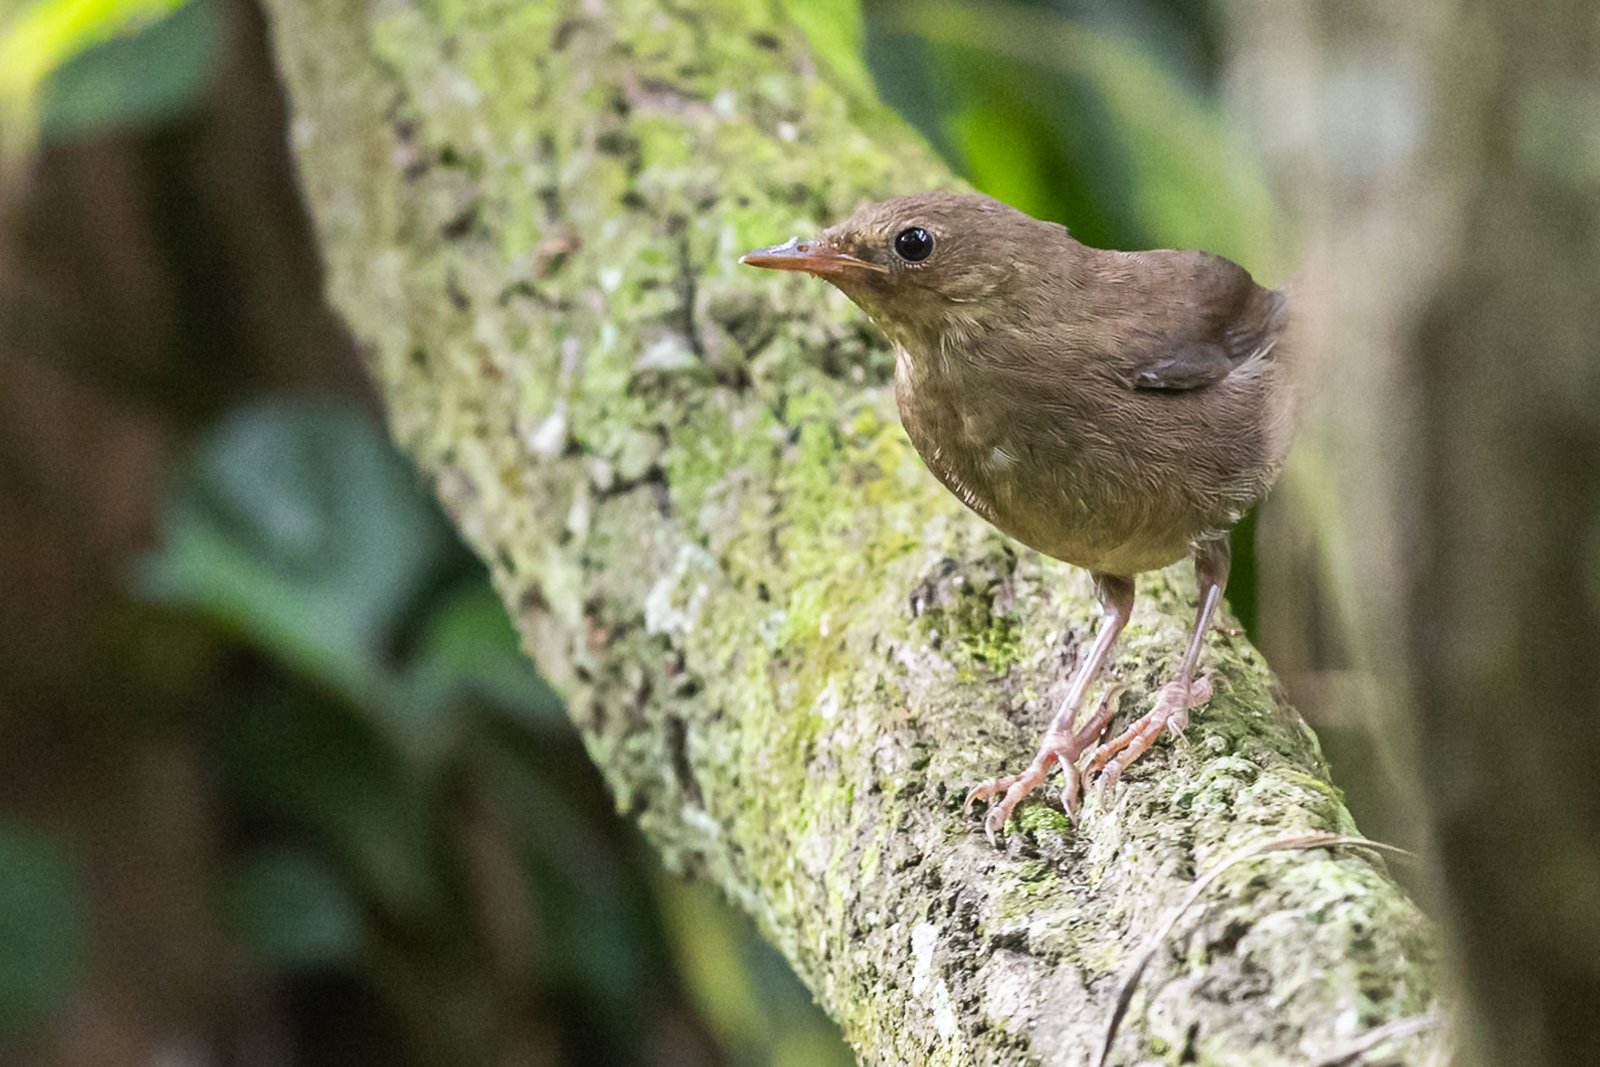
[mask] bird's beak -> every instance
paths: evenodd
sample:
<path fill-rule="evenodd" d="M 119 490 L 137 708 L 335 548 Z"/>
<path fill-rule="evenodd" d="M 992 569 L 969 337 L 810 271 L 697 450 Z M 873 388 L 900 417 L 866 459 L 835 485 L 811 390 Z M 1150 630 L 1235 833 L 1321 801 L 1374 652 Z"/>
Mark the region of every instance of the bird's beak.
<path fill-rule="evenodd" d="M 833 249 L 818 241 L 800 241 L 792 237 L 788 242 L 752 251 L 739 258 L 741 264 L 770 269 L 805 272 L 821 277 L 841 275 L 859 271 L 888 273 L 888 268 Z"/>

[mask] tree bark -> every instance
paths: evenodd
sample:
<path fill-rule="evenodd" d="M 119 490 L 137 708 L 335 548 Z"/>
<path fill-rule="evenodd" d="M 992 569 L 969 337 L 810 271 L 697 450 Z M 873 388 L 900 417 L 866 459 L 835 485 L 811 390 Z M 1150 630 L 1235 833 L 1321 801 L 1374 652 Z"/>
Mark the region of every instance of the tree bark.
<path fill-rule="evenodd" d="M 1600 1044 L 1600 907 L 1600 718 L 1596 717 L 1600 616 L 1595 509 L 1600 490 L 1596 284 L 1600 274 L 1600 142 L 1595 135 L 1600 24 L 1592 4 L 1571 0 L 1512 6 L 1492 3 L 1287 5 L 1251 0 L 1241 7 L 1243 99 L 1272 102 L 1259 115 L 1306 230 L 1308 354 L 1331 367 L 1328 442 L 1339 451 L 1338 512 L 1349 517 L 1341 572 L 1359 575 L 1357 645 L 1391 694 L 1384 732 L 1403 731 L 1409 703 L 1416 737 L 1407 760 L 1423 791 L 1460 959 L 1474 1002 L 1463 1060 L 1477 1063 L 1592 1064 Z"/>
<path fill-rule="evenodd" d="M 895 421 L 885 351 L 859 313 L 824 285 L 738 269 L 737 253 L 839 217 L 860 200 L 952 181 L 927 148 L 868 94 L 862 71 L 825 65 L 775 6 L 735 0 L 570 2 L 268 0 L 294 113 L 293 139 L 329 269 L 331 298 L 365 344 L 395 431 L 486 562 L 540 666 L 561 689 L 622 810 L 641 825 L 671 869 L 711 879 L 754 915 L 870 1063 L 1090 1063 L 1133 952 L 1200 873 L 1245 844 L 1298 832 L 1353 829 L 1311 736 L 1247 641 L 1218 635 L 1206 652 L 1219 691 L 1179 745 L 1165 744 L 1076 829 L 1049 803 L 1025 804 L 1000 852 L 959 808 L 969 785 L 1026 761 L 1096 614 L 1086 576 L 1013 547 L 947 496 L 923 470 Z M 1436 984 L 1432 931 L 1369 853 L 1321 850 L 1277 855 L 1225 875 L 1177 928 L 1146 973 L 1111 1062 L 1306 1063 L 1377 1024 L 1429 1008 Z M 1174 668 L 1191 611 L 1192 580 L 1179 570 L 1148 577 L 1116 665 L 1138 706 Z"/>

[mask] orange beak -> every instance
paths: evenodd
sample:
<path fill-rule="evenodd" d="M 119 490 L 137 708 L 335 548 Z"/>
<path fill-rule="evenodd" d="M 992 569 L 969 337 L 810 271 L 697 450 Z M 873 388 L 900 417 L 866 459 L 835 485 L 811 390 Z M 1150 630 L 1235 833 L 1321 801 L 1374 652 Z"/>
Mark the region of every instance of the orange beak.
<path fill-rule="evenodd" d="M 739 258 L 741 264 L 770 269 L 805 272 L 820 277 L 845 274 L 861 270 L 888 274 L 888 268 L 830 248 L 817 241 L 801 241 L 791 238 L 788 242 L 752 251 Z"/>

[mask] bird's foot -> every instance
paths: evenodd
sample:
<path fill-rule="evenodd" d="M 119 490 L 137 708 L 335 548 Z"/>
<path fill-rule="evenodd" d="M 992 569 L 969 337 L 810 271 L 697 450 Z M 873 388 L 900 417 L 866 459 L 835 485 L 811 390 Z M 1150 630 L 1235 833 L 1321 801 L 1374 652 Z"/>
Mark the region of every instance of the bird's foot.
<path fill-rule="evenodd" d="M 1062 729 L 1060 722 L 1054 723 L 1029 766 L 1019 774 L 1001 776 L 979 784 L 966 796 L 963 811 L 970 812 L 974 803 L 1000 795 L 1000 799 L 991 805 L 985 818 L 985 829 L 991 845 L 997 845 L 996 837 L 1019 802 L 1046 782 L 1053 766 L 1060 767 L 1064 780 L 1060 795 L 1062 805 L 1070 820 L 1076 823 L 1081 800 L 1082 780 L 1075 762 L 1099 737 L 1115 711 L 1117 700 L 1127 687 L 1119 684 L 1106 692 L 1094 714 L 1084 726 L 1073 732 L 1069 723 Z"/>
<path fill-rule="evenodd" d="M 1180 682 L 1169 683 L 1158 691 L 1155 705 L 1120 734 L 1100 746 L 1089 759 L 1084 774 L 1102 794 L 1116 785 L 1124 771 L 1151 747 L 1164 731 L 1178 738 L 1188 725 L 1190 710 L 1204 704 L 1211 698 L 1213 690 L 1210 678 L 1202 677 L 1186 687 Z"/>

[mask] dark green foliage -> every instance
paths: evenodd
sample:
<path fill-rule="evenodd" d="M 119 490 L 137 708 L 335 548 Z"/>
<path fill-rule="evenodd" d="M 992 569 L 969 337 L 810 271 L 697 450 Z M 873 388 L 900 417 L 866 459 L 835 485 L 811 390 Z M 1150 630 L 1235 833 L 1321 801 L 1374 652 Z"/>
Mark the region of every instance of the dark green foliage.
<path fill-rule="evenodd" d="M 361 917 L 359 906 L 337 874 L 317 853 L 304 849 L 280 847 L 262 851 L 243 862 L 224 887 L 223 910 L 229 926 L 258 962 L 268 967 L 287 971 L 345 965 L 354 962 L 360 949 Z"/>
<path fill-rule="evenodd" d="M 238 709 L 223 722 L 219 756 L 225 781 L 236 803 L 250 816 L 310 836 L 344 867 L 348 877 L 384 912 L 402 920 L 417 918 L 438 901 L 440 891 L 430 866 L 426 802 L 408 767 L 374 718 L 340 703 L 316 700 L 296 694 L 277 700 L 261 700 Z"/>
<path fill-rule="evenodd" d="M 492 953 L 527 949 L 495 944 L 473 910 L 480 877 L 464 835 L 473 817 L 501 822 L 494 845 L 520 873 L 533 921 L 546 932 L 539 969 L 509 982 L 535 998 L 542 987 L 576 999 L 579 1020 L 619 1013 L 663 963 L 650 956 L 652 914 L 638 887 L 620 868 L 614 831 L 594 832 L 592 810 L 567 804 L 568 783 L 541 759 L 540 744 L 555 741 L 571 761 L 580 757 L 556 700 L 531 667 L 481 570 L 456 541 L 418 479 L 369 419 L 346 407 L 284 402 L 235 411 L 206 436 L 174 486 L 166 510 L 162 550 L 140 569 L 141 591 L 218 623 L 277 668 L 227 694 L 211 729 L 238 850 L 218 900 L 224 917 L 259 965 L 285 975 L 342 972 L 371 991 L 366 1001 L 398 1019 L 430 1060 L 467 1063 L 488 1055 L 496 1015 L 488 1003 L 463 1013 L 418 1003 L 445 995 L 444 985 L 488 990 L 496 983 Z M 363 1024 L 381 1045 L 390 1026 L 374 1019 L 354 1025 L 345 1039 L 359 1047 Z"/>
<path fill-rule="evenodd" d="M 242 638 L 311 679 L 352 700 L 387 705 L 387 690 L 406 686 L 385 647 L 412 601 L 457 552 L 447 529 L 413 475 L 370 424 L 354 412 L 336 407 L 284 405 L 257 407 L 231 415 L 203 444 L 174 489 L 166 509 L 163 550 L 142 569 L 141 588 L 151 598 L 191 608 L 234 628 Z"/>
<path fill-rule="evenodd" d="M 0 1041 L 45 1021 L 81 977 L 87 962 L 89 908 L 79 873 L 64 843 L 6 821 L 0 824 L 0 968 Z"/>
<path fill-rule="evenodd" d="M 207 729 L 229 817 L 231 843 L 218 893 L 219 916 L 253 961 L 292 992 L 337 982 L 350 999 L 303 1001 L 345 1013 L 340 1041 L 352 1054 L 422 1063 L 473 1063 L 491 1056 L 496 1029 L 525 1013 L 580 1062 L 643 1062 L 675 965 L 635 840 L 609 819 L 607 801 L 556 697 L 532 668 L 485 574 L 452 534 L 418 478 L 367 416 L 327 403 L 279 402 L 235 410 L 202 440 L 173 486 L 165 511 L 162 548 L 138 570 L 140 594 L 218 626 L 265 664 L 216 697 Z M 773 1036 L 813 1033 L 820 1021 L 792 976 L 761 1001 L 793 1016 Z M 322 1024 L 316 1009 L 296 1011 L 307 1040 Z M 748 964 L 714 981 L 742 983 L 765 964 Z M 753 947 L 750 931 L 736 926 L 735 940 Z"/>

